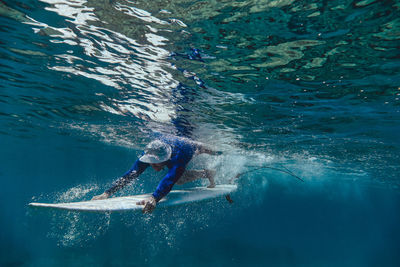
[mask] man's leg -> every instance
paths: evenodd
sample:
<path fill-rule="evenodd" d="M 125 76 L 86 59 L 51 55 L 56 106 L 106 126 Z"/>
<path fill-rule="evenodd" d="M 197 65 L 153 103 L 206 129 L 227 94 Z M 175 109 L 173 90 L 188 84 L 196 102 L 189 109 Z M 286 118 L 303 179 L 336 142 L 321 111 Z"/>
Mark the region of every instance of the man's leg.
<path fill-rule="evenodd" d="M 186 170 L 182 176 L 176 183 L 176 184 L 180 185 L 185 184 L 185 183 L 194 181 L 198 179 L 206 178 L 209 180 L 210 184 L 207 188 L 211 188 L 215 187 L 215 182 L 214 178 L 215 174 L 215 171 L 211 170 Z"/>

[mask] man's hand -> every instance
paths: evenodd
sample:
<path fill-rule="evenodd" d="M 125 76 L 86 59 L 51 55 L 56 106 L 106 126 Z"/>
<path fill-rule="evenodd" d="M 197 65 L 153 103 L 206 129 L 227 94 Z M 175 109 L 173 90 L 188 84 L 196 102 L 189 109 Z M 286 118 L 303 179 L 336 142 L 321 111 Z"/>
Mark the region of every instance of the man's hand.
<path fill-rule="evenodd" d="M 152 196 L 150 196 L 150 197 L 144 200 L 140 201 L 135 204 L 140 205 L 144 205 L 144 207 L 142 211 L 144 213 L 151 213 L 155 208 L 157 203 L 156 199 Z"/>
<path fill-rule="evenodd" d="M 108 193 L 104 192 L 104 193 L 93 197 L 91 200 L 98 200 L 107 199 L 110 195 Z"/>

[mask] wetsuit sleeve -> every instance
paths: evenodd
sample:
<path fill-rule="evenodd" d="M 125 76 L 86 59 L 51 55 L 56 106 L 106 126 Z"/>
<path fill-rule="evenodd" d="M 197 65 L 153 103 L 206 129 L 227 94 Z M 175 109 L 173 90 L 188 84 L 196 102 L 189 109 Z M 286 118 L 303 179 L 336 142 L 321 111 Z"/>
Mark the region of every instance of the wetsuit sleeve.
<path fill-rule="evenodd" d="M 137 160 L 129 171 L 128 171 L 120 178 L 113 183 L 112 187 L 105 191 L 107 194 L 111 195 L 113 194 L 124 187 L 133 180 L 133 179 L 138 177 L 149 165 L 150 164 L 142 162 L 138 160 Z"/>
<path fill-rule="evenodd" d="M 179 179 L 183 174 L 185 170 L 185 165 L 177 164 L 170 169 L 166 175 L 160 182 L 157 188 L 153 194 L 153 195 L 157 202 L 160 200 L 170 192 L 173 186 Z"/>
<path fill-rule="evenodd" d="M 179 179 L 185 171 L 187 165 L 193 156 L 196 148 L 190 144 L 183 144 L 179 149 L 175 157 L 174 156 L 171 160 L 172 167 L 169 170 L 167 174 L 160 182 L 157 188 L 153 194 L 154 198 L 158 201 L 160 200 L 170 192 L 173 186 Z"/>

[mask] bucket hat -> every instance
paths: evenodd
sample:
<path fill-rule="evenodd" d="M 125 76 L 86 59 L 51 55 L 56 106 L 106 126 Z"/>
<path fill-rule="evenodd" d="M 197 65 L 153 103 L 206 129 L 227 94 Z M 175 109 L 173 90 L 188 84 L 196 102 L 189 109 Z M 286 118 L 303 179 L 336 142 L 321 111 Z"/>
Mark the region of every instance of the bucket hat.
<path fill-rule="evenodd" d="M 150 142 L 146 147 L 144 151 L 144 155 L 138 159 L 142 162 L 153 164 L 164 162 L 170 159 L 172 152 L 171 146 L 159 140 L 155 140 L 155 141 Z"/>

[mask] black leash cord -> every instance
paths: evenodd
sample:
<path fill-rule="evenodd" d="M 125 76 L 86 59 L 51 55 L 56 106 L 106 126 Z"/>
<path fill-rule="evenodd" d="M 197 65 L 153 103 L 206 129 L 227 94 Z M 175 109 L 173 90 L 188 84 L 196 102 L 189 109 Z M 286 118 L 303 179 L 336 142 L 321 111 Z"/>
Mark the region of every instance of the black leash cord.
<path fill-rule="evenodd" d="M 260 167 L 244 172 L 237 175 L 233 178 L 231 179 L 231 183 L 232 182 L 240 176 L 248 173 L 256 171 L 262 169 L 270 169 L 282 172 L 290 175 L 303 182 L 304 182 L 304 180 L 289 170 L 287 168 L 283 167 L 285 169 L 275 168 L 277 167 L 266 166 L 262 166 L 264 167 Z M 254 166 L 250 166 L 248 167 L 252 167 Z"/>

